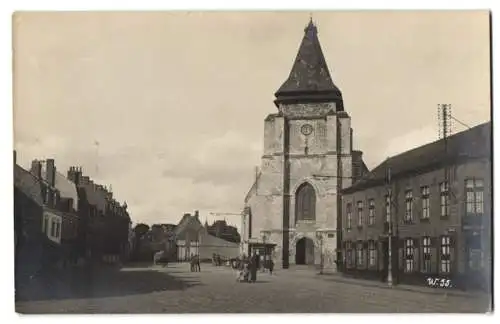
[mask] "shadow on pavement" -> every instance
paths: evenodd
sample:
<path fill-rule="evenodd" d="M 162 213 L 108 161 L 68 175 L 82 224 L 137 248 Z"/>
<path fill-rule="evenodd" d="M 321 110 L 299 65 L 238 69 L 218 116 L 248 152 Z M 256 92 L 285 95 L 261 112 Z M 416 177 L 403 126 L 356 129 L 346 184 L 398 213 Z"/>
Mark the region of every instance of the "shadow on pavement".
<path fill-rule="evenodd" d="M 36 278 L 30 280 L 22 283 L 16 282 L 16 302 L 71 299 L 117 297 L 129 295 L 142 294 L 172 290 L 184 290 L 201 284 L 195 279 L 181 279 L 171 276 L 167 273 L 151 270 L 121 271 L 115 267 L 110 269 L 87 269 L 69 270 L 63 273 L 55 274 L 48 276 Z"/>

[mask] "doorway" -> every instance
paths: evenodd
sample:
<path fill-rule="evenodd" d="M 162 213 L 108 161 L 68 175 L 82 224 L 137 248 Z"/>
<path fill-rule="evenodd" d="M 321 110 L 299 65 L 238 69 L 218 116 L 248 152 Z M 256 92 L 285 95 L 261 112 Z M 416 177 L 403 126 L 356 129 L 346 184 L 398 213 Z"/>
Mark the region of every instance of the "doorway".
<path fill-rule="evenodd" d="M 309 238 L 304 237 L 299 240 L 298 240 L 296 244 L 296 248 L 295 261 L 296 265 L 299 265 L 314 264 L 314 242 Z"/>

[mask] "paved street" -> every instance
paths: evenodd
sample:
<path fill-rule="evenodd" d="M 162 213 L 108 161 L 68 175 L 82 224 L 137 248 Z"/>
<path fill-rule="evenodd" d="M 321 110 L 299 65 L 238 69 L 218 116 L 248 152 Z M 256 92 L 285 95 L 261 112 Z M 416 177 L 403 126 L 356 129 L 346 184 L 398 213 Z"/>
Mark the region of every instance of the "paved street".
<path fill-rule="evenodd" d="M 236 282 L 234 272 L 228 268 L 202 264 L 202 273 L 190 273 L 187 264 L 173 264 L 166 268 L 145 266 L 127 267 L 120 270 L 97 270 L 91 273 L 73 273 L 73 278 L 61 276 L 49 283 L 34 283 L 18 293 L 17 311 L 23 313 L 247 313 L 304 313 L 349 312 L 483 312 L 488 309 L 488 298 L 437 294 L 432 292 L 426 293 L 365 285 L 361 281 L 347 282 L 338 282 L 327 276 L 319 276 L 310 269 L 280 270 L 272 277 L 267 273 L 259 273 L 258 282 L 254 284 Z"/>

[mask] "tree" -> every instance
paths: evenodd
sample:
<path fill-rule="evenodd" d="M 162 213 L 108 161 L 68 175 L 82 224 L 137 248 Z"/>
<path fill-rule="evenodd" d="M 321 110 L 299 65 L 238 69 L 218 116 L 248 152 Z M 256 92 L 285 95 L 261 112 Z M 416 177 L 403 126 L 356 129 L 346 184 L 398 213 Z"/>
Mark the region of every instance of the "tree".
<path fill-rule="evenodd" d="M 134 252 L 135 258 L 138 259 L 141 246 L 140 246 L 142 238 L 149 232 L 150 228 L 147 224 L 141 223 L 140 223 L 135 226 L 133 230 L 134 232 Z"/>

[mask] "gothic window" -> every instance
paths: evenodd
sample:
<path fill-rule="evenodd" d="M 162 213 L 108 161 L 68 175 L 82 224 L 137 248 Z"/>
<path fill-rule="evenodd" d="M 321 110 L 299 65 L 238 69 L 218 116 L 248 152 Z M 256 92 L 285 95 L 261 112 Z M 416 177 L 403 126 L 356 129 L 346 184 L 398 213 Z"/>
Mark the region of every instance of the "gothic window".
<path fill-rule="evenodd" d="M 296 221 L 307 220 L 315 220 L 316 195 L 314 189 L 312 185 L 308 183 L 303 183 L 298 189 L 296 193 Z"/>

